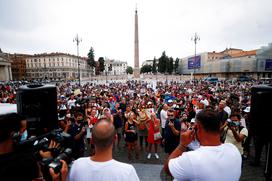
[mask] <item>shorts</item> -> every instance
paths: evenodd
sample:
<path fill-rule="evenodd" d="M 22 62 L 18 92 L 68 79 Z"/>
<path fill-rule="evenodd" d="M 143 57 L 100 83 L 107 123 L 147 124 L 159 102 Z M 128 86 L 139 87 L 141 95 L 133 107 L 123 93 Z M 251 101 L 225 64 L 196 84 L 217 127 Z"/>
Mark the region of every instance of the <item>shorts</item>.
<path fill-rule="evenodd" d="M 117 134 L 121 134 L 122 132 L 122 127 L 118 128 L 115 129 Z"/>

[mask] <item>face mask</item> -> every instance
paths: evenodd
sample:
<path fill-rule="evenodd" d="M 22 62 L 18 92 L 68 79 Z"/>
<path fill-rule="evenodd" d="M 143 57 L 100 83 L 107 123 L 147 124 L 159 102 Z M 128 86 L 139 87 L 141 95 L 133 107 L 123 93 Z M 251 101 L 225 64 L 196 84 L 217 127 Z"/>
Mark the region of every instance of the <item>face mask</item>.
<path fill-rule="evenodd" d="M 235 126 L 239 127 L 240 126 L 240 122 L 234 121 L 236 122 L 232 122 L 236 125 Z"/>

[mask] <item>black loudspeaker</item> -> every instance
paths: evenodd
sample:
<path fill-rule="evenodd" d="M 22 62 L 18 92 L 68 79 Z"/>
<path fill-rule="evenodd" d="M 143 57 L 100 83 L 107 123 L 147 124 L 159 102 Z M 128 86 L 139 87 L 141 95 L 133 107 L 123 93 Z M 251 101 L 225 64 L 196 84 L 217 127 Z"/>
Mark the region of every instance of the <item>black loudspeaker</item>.
<path fill-rule="evenodd" d="M 271 141 L 272 135 L 272 117 L 270 113 L 272 113 L 272 86 L 270 85 L 260 85 L 252 87 L 251 92 L 251 106 L 250 113 L 251 117 L 250 122 L 250 128 L 253 134 L 258 136 L 262 136 Z"/>
<path fill-rule="evenodd" d="M 51 85 L 27 85 L 19 88 L 17 92 L 17 113 L 27 118 L 28 124 L 28 128 L 30 133 L 38 135 L 42 134 L 47 131 L 54 129 L 57 125 L 57 90 L 55 86 Z"/>

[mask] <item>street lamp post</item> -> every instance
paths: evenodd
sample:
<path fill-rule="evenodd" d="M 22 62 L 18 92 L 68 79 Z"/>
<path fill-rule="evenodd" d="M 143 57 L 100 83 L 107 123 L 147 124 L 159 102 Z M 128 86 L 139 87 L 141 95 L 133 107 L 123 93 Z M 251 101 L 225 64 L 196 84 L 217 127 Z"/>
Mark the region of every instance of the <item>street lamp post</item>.
<path fill-rule="evenodd" d="M 105 73 L 106 75 L 106 84 L 107 82 L 107 69 Z"/>
<path fill-rule="evenodd" d="M 82 42 L 82 39 L 78 37 L 78 33 L 75 38 L 74 37 L 73 42 L 76 42 L 77 46 L 77 51 L 78 65 L 78 75 L 79 87 L 80 85 L 80 70 L 79 55 L 79 43 Z"/>
<path fill-rule="evenodd" d="M 46 63 L 44 59 L 44 80 L 46 80 Z"/>
<path fill-rule="evenodd" d="M 193 70 L 194 82 L 195 80 L 195 74 L 196 60 L 196 49 L 197 41 L 201 40 L 200 39 L 200 38 L 197 34 L 196 32 L 195 35 L 191 38 L 192 42 L 193 40 L 195 44 L 195 53 L 193 65 Z"/>

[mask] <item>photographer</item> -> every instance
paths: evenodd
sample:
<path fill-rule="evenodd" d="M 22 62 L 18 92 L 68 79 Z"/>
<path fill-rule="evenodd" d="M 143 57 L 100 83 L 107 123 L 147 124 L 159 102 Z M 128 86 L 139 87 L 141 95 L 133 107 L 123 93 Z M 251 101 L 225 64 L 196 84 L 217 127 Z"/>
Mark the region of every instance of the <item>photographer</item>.
<path fill-rule="evenodd" d="M 171 109 L 167 111 L 167 117 L 168 117 L 165 124 L 164 140 L 163 140 L 165 147 L 165 152 L 169 154 L 171 154 L 175 149 L 178 146 L 179 142 L 179 137 L 181 128 L 181 124 L 179 120 L 175 118 L 174 112 L 175 111 Z"/>
<path fill-rule="evenodd" d="M 8 180 L 13 180 L 28 181 L 32 180 L 35 181 L 40 180 L 44 180 L 44 176 L 46 176 L 47 180 L 50 180 L 50 176 L 46 174 L 48 171 L 48 167 L 42 168 L 40 164 L 41 159 L 48 159 L 53 158 L 51 151 L 58 148 L 59 144 L 52 140 L 50 142 L 46 150 L 37 150 L 32 147 L 28 148 L 21 145 L 21 135 L 17 133 L 20 129 L 22 123 L 26 124 L 24 118 L 15 113 L 10 113 L 8 114 L 0 115 L 0 174 L 1 178 L 8 178 Z M 61 172 L 65 175 L 64 169 L 66 164 L 65 161 L 60 161 L 63 163 L 61 168 Z M 55 181 L 56 176 L 60 176 L 60 173 L 54 173 L 55 178 L 51 173 L 52 180 Z"/>
<path fill-rule="evenodd" d="M 84 137 L 86 133 L 86 129 L 84 125 L 84 123 L 83 114 L 79 112 L 75 114 L 75 121 L 71 126 L 71 127 L 68 132 L 72 137 L 73 139 L 73 157 L 76 159 L 83 156 L 84 154 L 85 146 L 84 141 Z"/>
<path fill-rule="evenodd" d="M 226 127 L 225 128 L 226 134 L 226 138 L 225 143 L 231 143 L 235 145 L 239 151 L 242 156 L 243 154 L 243 149 L 242 144 L 248 135 L 248 131 L 246 127 L 241 126 L 241 121 L 240 123 L 241 117 L 239 114 L 232 114 L 230 117 L 230 122 L 228 122 Z"/>

